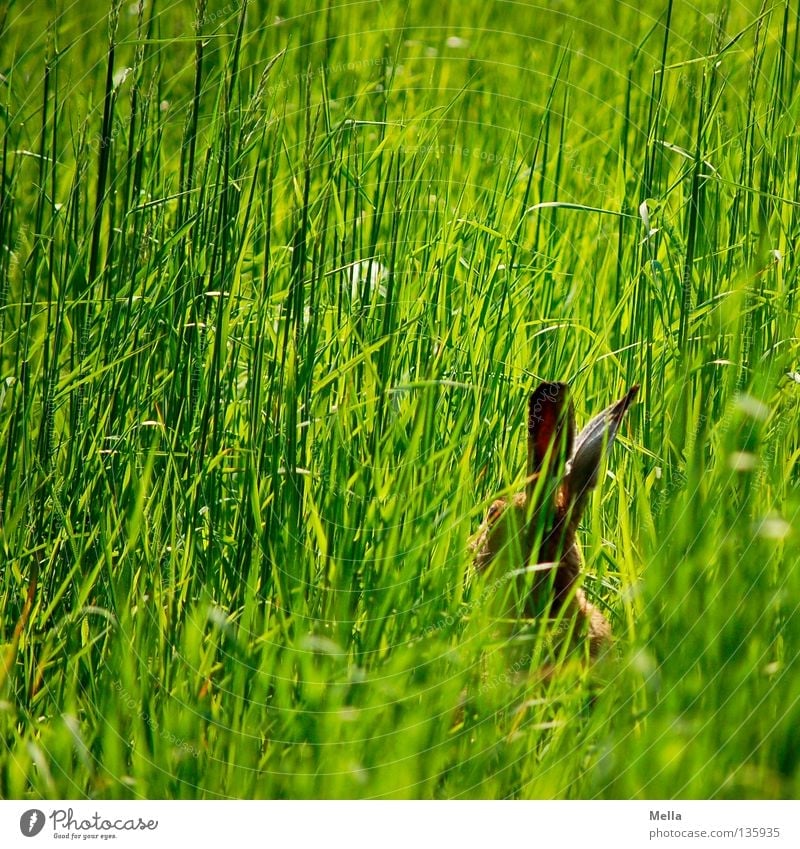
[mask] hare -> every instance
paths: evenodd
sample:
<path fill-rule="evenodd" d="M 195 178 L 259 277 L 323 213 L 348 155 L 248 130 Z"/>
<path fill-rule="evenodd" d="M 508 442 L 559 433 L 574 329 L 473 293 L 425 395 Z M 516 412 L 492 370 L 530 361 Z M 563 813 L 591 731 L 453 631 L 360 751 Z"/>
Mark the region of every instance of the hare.
<path fill-rule="evenodd" d="M 611 640 L 611 626 L 603 614 L 589 602 L 578 584 L 582 560 L 576 530 L 591 491 L 597 484 L 601 464 L 616 435 L 623 417 L 638 392 L 638 385 L 632 386 L 624 396 L 592 419 L 575 439 L 574 409 L 567 384 L 548 381 L 539 385 L 529 398 L 526 490 L 492 504 L 472 546 L 475 553 L 475 566 L 480 571 L 490 569 L 496 574 L 504 575 L 511 569 L 511 575 L 533 579 L 525 599 L 525 614 L 531 616 L 542 610 L 555 614 L 575 615 L 579 624 L 588 630 L 590 655 L 595 658 Z"/>

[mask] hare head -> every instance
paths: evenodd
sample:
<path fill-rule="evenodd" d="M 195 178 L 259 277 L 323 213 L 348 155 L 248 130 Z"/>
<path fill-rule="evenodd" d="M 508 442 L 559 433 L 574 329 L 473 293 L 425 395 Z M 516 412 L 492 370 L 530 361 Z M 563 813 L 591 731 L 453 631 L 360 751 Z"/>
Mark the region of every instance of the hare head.
<path fill-rule="evenodd" d="M 576 536 L 576 530 L 590 493 L 597 485 L 601 464 L 615 438 L 622 420 L 638 391 L 638 386 L 632 386 L 623 397 L 593 418 L 576 437 L 574 410 L 568 387 L 565 383 L 541 383 L 529 398 L 527 475 L 525 491 L 493 502 L 472 546 L 475 553 L 475 564 L 478 570 L 491 569 L 496 574 L 509 571 L 528 578 L 525 612 L 531 616 L 543 610 L 573 612 L 588 625 L 591 652 L 594 656 L 611 637 L 611 628 L 604 616 L 588 602 L 578 584 L 582 559 Z"/>

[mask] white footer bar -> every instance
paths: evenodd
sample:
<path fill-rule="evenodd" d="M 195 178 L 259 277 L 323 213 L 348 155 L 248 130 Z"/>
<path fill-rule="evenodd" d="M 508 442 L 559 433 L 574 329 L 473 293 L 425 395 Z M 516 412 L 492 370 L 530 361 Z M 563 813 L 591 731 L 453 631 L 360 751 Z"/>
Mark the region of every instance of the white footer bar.
<path fill-rule="evenodd" d="M 102 843 L 118 846 L 178 847 L 231 849 L 256 845 L 278 849 L 427 849 L 433 847 L 464 849 L 492 849 L 496 847 L 566 847 L 584 845 L 597 849 L 640 849 L 644 847 L 795 847 L 800 846 L 800 803 L 763 801 L 679 802 L 607 801 L 521 802 L 427 802 L 241 801 L 183 802 L 149 801 L 0 801 L 0 846 L 9 847 Z"/>

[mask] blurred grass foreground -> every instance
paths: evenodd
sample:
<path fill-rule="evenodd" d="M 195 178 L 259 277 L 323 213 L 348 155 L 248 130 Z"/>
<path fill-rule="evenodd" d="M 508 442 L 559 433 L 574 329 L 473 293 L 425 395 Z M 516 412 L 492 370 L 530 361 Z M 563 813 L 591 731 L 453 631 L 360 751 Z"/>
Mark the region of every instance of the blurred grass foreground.
<path fill-rule="evenodd" d="M 403 2 L 216 2 L 70 3 L 0 2 L 0 659 L 0 795 L 4 798 L 796 798 L 800 792 L 798 489 L 800 359 L 797 288 L 799 220 L 798 2 L 625 3 Z M 467 544 L 496 494 L 520 488 L 525 464 L 524 410 L 530 390 L 542 379 L 570 381 L 581 423 L 637 382 L 643 386 L 581 525 L 587 595 L 614 624 L 613 656 L 593 666 L 580 648 L 569 652 L 547 620 L 501 624 L 492 611 L 496 588 L 474 573 Z"/>

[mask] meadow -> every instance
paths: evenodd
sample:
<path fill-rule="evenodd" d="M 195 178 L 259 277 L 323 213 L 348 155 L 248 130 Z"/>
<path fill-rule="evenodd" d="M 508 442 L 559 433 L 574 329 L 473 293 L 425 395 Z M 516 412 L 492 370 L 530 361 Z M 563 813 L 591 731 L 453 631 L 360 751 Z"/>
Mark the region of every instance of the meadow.
<path fill-rule="evenodd" d="M 452 798 L 577 799 L 796 798 L 800 795 L 800 404 L 798 241 L 800 235 L 799 6 L 795 1 L 487 2 L 148 0 L 143 3 L 5 0 L 0 15 L 0 798 Z M 570 382 L 580 424 L 638 382 L 641 386 L 581 526 L 587 595 L 614 624 L 615 649 L 598 663 L 560 638 L 558 622 L 497 619 L 498 586 L 476 575 L 468 545 L 496 494 L 519 488 L 524 475 L 526 398 L 541 379 Z"/>

